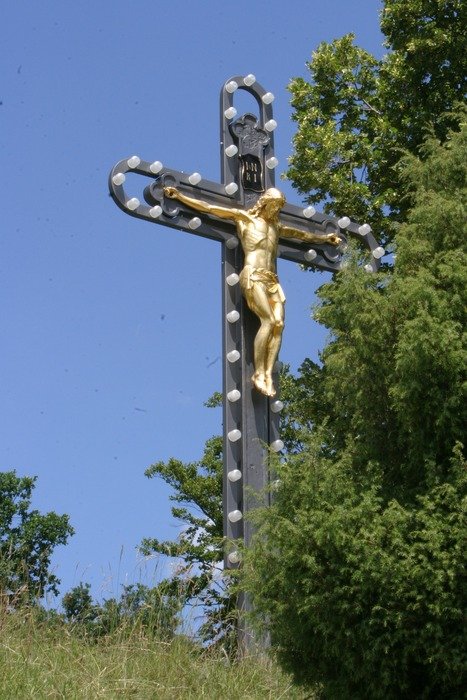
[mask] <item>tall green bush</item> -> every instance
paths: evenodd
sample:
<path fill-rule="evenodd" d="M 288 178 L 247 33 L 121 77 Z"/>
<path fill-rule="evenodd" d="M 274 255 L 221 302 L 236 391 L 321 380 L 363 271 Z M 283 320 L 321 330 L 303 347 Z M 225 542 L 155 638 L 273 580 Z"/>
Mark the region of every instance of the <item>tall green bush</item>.
<path fill-rule="evenodd" d="M 335 281 L 322 287 L 316 315 L 331 331 L 332 339 L 322 354 L 323 366 L 309 386 L 309 410 L 314 411 L 315 427 L 304 450 L 279 467 L 281 483 L 272 508 L 257 514 L 260 532 L 247 559 L 245 583 L 251 592 L 259 619 L 267 620 L 273 644 L 283 664 L 301 682 L 319 689 L 323 698 L 461 698 L 466 666 L 465 646 L 466 482 L 462 448 L 467 420 L 465 405 L 467 260 L 465 233 L 467 129 L 463 127 L 441 144 L 432 136 L 425 142 L 421 159 L 408 155 L 400 166 L 410 208 L 396 239 L 396 268 L 370 277 L 352 259 Z"/>

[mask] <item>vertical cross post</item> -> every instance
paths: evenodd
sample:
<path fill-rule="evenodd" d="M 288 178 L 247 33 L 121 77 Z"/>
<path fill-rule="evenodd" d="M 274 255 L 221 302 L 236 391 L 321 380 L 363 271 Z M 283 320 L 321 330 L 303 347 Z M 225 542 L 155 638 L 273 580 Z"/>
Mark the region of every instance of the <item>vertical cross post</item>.
<path fill-rule="evenodd" d="M 237 568 L 240 564 L 241 554 L 235 543 L 241 539 L 248 548 L 253 532 L 252 524 L 248 519 L 248 513 L 259 504 L 268 505 L 269 452 L 279 452 L 284 447 L 279 435 L 280 399 L 262 394 L 253 386 L 251 378 L 255 371 L 253 347 L 259 324 L 258 319 L 250 310 L 241 292 L 239 281 L 244 255 L 235 224 L 214 215 L 196 216 L 195 200 L 218 208 L 250 210 L 264 192 L 274 186 L 275 159 L 273 132 L 277 126 L 272 113 L 273 95 L 258 84 L 254 75 L 232 77 L 221 89 L 220 111 L 221 183 L 206 181 L 196 172 L 188 174 L 167 168 L 159 161 L 144 161 L 135 156 L 122 160 L 112 169 L 109 179 L 110 192 L 116 204 L 126 213 L 138 218 L 217 240 L 222 245 L 223 383 L 223 457 L 224 461 L 223 500 L 225 548 L 225 568 Z M 384 252 L 378 245 L 366 223 L 360 226 L 345 216 L 338 219 L 316 212 L 313 207 L 301 207 L 285 204 L 280 213 L 280 230 L 310 231 L 324 238 L 311 244 L 303 240 L 279 239 L 277 256 L 303 265 L 334 272 L 342 268 L 342 251 L 324 241 L 326 235 L 337 234 L 345 245 L 348 234 L 355 236 L 372 252 L 365 269 L 369 272 L 375 271 Z M 245 114 L 238 119 L 233 98 L 238 89 L 248 91 L 257 101 L 259 115 Z M 144 191 L 144 201 L 127 195 L 124 185 L 128 171 L 152 179 Z M 238 638 L 242 648 L 248 650 L 254 642 L 247 627 L 241 623 Z M 173 187 L 191 204 L 166 196 Z M 245 610 L 250 606 L 244 598 L 239 604 Z"/>
<path fill-rule="evenodd" d="M 257 317 L 251 312 L 241 294 L 239 285 L 229 285 L 229 275 L 239 273 L 243 265 L 241 248 L 232 241 L 223 246 L 224 319 L 236 311 L 240 314 L 237 327 L 224 322 L 224 456 L 224 533 L 229 543 L 242 538 L 248 547 L 252 536 L 252 523 L 243 517 L 237 522 L 231 522 L 232 513 L 246 515 L 255 505 L 254 500 L 259 498 L 264 505 L 268 503 L 267 487 L 269 478 L 268 451 L 278 437 L 278 414 L 270 411 L 271 400 L 253 388 L 251 382 L 254 371 L 253 344 L 259 325 Z M 221 91 L 220 125 L 221 143 L 222 182 L 229 189 L 231 184 L 237 187 L 237 196 L 244 209 L 252 207 L 263 192 L 275 185 L 274 127 L 272 104 L 274 97 L 255 81 L 251 75 L 244 78 L 235 77 L 226 82 Z M 234 97 L 237 89 L 245 90 L 254 96 L 258 104 L 258 116 L 247 114 L 236 120 Z M 226 552 L 226 567 L 238 566 L 236 549 Z M 236 429 L 242 433 L 237 445 L 229 438 Z M 232 351 L 240 354 L 237 366 L 229 361 Z M 231 401 L 232 392 L 241 392 L 240 400 Z M 241 478 L 232 482 L 232 476 L 237 477 L 240 471 Z M 243 600 L 243 605 L 248 607 L 248 602 Z"/>

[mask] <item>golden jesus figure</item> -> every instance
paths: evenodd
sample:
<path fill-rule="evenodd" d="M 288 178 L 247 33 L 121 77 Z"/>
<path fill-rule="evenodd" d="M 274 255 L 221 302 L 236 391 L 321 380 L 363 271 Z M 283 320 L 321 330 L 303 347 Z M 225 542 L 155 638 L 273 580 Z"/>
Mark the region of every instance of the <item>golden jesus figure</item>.
<path fill-rule="evenodd" d="M 341 239 L 335 234 L 320 235 L 285 226 L 280 223 L 279 214 L 286 201 L 284 196 L 277 188 L 270 188 L 262 195 L 251 209 L 246 210 L 215 205 L 182 194 L 176 187 L 164 187 L 164 193 L 168 198 L 175 199 L 197 211 L 221 219 L 226 219 L 235 222 L 237 233 L 244 252 L 244 266 L 240 274 L 240 283 L 243 294 L 251 311 L 259 318 L 260 326 L 254 341 L 254 372 L 252 381 L 257 390 L 268 397 L 273 397 L 276 393 L 272 380 L 273 368 L 279 352 L 284 324 L 284 311 L 285 297 L 277 276 L 276 263 L 279 238 L 290 238 L 312 243 L 328 243 L 337 247 Z"/>

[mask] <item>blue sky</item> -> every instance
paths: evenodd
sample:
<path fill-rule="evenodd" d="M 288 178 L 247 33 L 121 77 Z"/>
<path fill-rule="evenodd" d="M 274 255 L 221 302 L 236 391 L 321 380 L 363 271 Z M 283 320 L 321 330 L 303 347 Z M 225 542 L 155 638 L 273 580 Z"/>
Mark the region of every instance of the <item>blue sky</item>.
<path fill-rule="evenodd" d="M 379 56 L 383 52 L 378 20 L 380 0 L 329 0 L 325 3 L 291 0 L 287 3 L 239 0 L 235 2 L 82 1 L 45 0 L 40 3 L 17 0 L 5 4 L 2 12 L 0 97 L 2 204 L 0 223 L 1 349 L 0 470 L 38 476 L 33 505 L 40 510 L 69 514 L 76 533 L 67 546 L 57 549 L 53 562 L 64 592 L 81 581 L 89 581 L 97 598 L 118 594 L 120 583 L 150 582 L 165 569 L 158 559 L 142 560 L 135 549 L 143 537 L 175 538 L 180 526 L 170 515 L 169 489 L 161 481 L 145 478 L 144 471 L 150 464 L 173 456 L 185 460 L 199 459 L 205 440 L 221 430 L 221 410 L 203 408 L 203 402 L 221 386 L 220 248 L 217 243 L 124 216 L 107 194 L 107 175 L 116 161 L 132 155 L 219 180 L 218 98 L 221 86 L 231 75 L 254 73 L 261 84 L 275 94 L 274 115 L 279 126 L 274 134 L 279 173 L 285 170 L 294 130 L 286 87 L 291 77 L 308 75 L 304 64 L 318 44 L 354 31 L 358 44 Z M 316 359 L 326 332 L 309 319 L 315 289 L 324 279 L 322 274 L 304 274 L 292 263 L 282 263 L 278 271 L 287 296 L 287 315 L 281 359 L 296 369 L 306 356 Z M 287 182 L 280 185 L 291 203 L 301 202 Z"/>

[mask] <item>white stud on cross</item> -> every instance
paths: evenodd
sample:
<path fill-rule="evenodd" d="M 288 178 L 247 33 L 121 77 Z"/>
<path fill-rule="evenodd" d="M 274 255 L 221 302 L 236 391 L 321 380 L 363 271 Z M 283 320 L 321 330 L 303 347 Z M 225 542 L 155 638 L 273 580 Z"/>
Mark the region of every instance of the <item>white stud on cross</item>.
<path fill-rule="evenodd" d="M 188 223 L 190 229 L 195 230 L 201 226 L 201 219 L 198 217 L 193 217 Z"/>
<path fill-rule="evenodd" d="M 117 186 L 121 185 L 125 182 L 126 178 L 124 174 L 122 173 L 116 173 L 112 178 L 112 182 Z"/>
<path fill-rule="evenodd" d="M 240 555 L 238 551 L 234 551 L 230 553 L 229 552 L 228 559 L 231 564 L 236 564 L 240 563 L 241 559 Z"/>
<path fill-rule="evenodd" d="M 270 446 L 271 448 L 274 452 L 278 452 L 282 450 L 284 447 L 284 443 L 282 440 L 278 439 L 274 441 L 273 441 Z"/>
<path fill-rule="evenodd" d="M 302 213 L 306 218 L 310 218 L 313 217 L 316 212 L 316 209 L 312 206 L 310 205 L 305 208 L 304 208 Z"/>
<path fill-rule="evenodd" d="M 237 111 L 234 107 L 230 107 L 224 111 L 224 116 L 228 119 L 232 119 L 236 116 L 237 112 Z"/>
<path fill-rule="evenodd" d="M 254 74 L 248 74 L 248 75 L 244 77 L 244 84 L 248 86 L 249 86 L 253 85 L 256 81 L 256 78 Z"/>
<path fill-rule="evenodd" d="M 154 161 L 149 167 L 150 171 L 154 174 L 158 174 L 163 168 L 163 164 L 159 161 Z"/>
<path fill-rule="evenodd" d="M 234 429 L 230 431 L 229 431 L 227 435 L 228 438 L 230 442 L 235 442 L 241 439 L 241 431 L 238 429 Z"/>
<path fill-rule="evenodd" d="M 226 277 L 226 281 L 229 286 L 235 286 L 239 281 L 239 275 L 236 273 L 232 273 Z"/>
<path fill-rule="evenodd" d="M 359 225 L 358 232 L 362 235 L 367 235 L 371 230 L 371 226 L 368 224 L 366 223 L 360 226 Z"/>
<path fill-rule="evenodd" d="M 351 222 L 349 217 L 345 216 L 338 220 L 338 224 L 340 228 L 344 229 L 348 227 L 349 226 Z"/>
<path fill-rule="evenodd" d="M 225 186 L 225 191 L 228 195 L 232 195 L 236 193 L 238 189 L 238 185 L 236 183 L 232 182 Z"/>
<path fill-rule="evenodd" d="M 379 259 L 383 257 L 385 255 L 385 251 L 383 247 L 379 246 L 373 250 L 372 253 L 372 254 L 375 259 Z"/>
<path fill-rule="evenodd" d="M 127 163 L 129 168 L 135 168 L 139 166 L 141 162 L 141 159 L 137 156 L 135 155 L 128 159 Z"/>
<path fill-rule="evenodd" d="M 227 354 L 227 359 L 230 363 L 234 363 L 240 359 L 240 352 L 237 350 L 233 350 L 228 353 Z"/>
<path fill-rule="evenodd" d="M 195 172 L 191 174 L 188 179 L 190 183 L 190 184 L 194 185 L 198 184 L 201 180 L 202 179 L 201 175 L 197 172 Z"/>
<path fill-rule="evenodd" d="M 233 523 L 240 521 L 242 519 L 243 515 L 241 511 L 237 509 L 233 510 L 234 511 L 229 512 L 228 517 L 229 521 Z"/>
<path fill-rule="evenodd" d="M 149 213 L 152 218 L 157 218 L 160 216 L 161 216 L 163 210 L 162 209 L 159 205 L 156 205 L 149 210 Z"/>
<path fill-rule="evenodd" d="M 225 149 L 226 156 L 227 155 L 229 158 L 232 157 L 238 153 L 238 148 L 236 145 L 233 144 L 229 146 Z"/>
<path fill-rule="evenodd" d="M 227 398 L 229 402 L 234 403 L 240 399 L 241 397 L 241 393 L 238 389 L 234 389 L 227 393 Z"/>
<path fill-rule="evenodd" d="M 237 310 L 233 310 L 226 314 L 226 318 L 228 322 L 232 324 L 233 323 L 237 322 L 239 320 L 240 316 L 239 312 Z"/>
<path fill-rule="evenodd" d="M 126 205 L 128 209 L 132 211 L 136 210 L 140 205 L 140 202 L 138 198 L 134 197 L 127 201 Z"/>
<path fill-rule="evenodd" d="M 227 475 L 228 479 L 233 483 L 234 483 L 242 478 L 242 472 L 238 469 L 234 469 L 230 471 L 229 471 Z"/>

